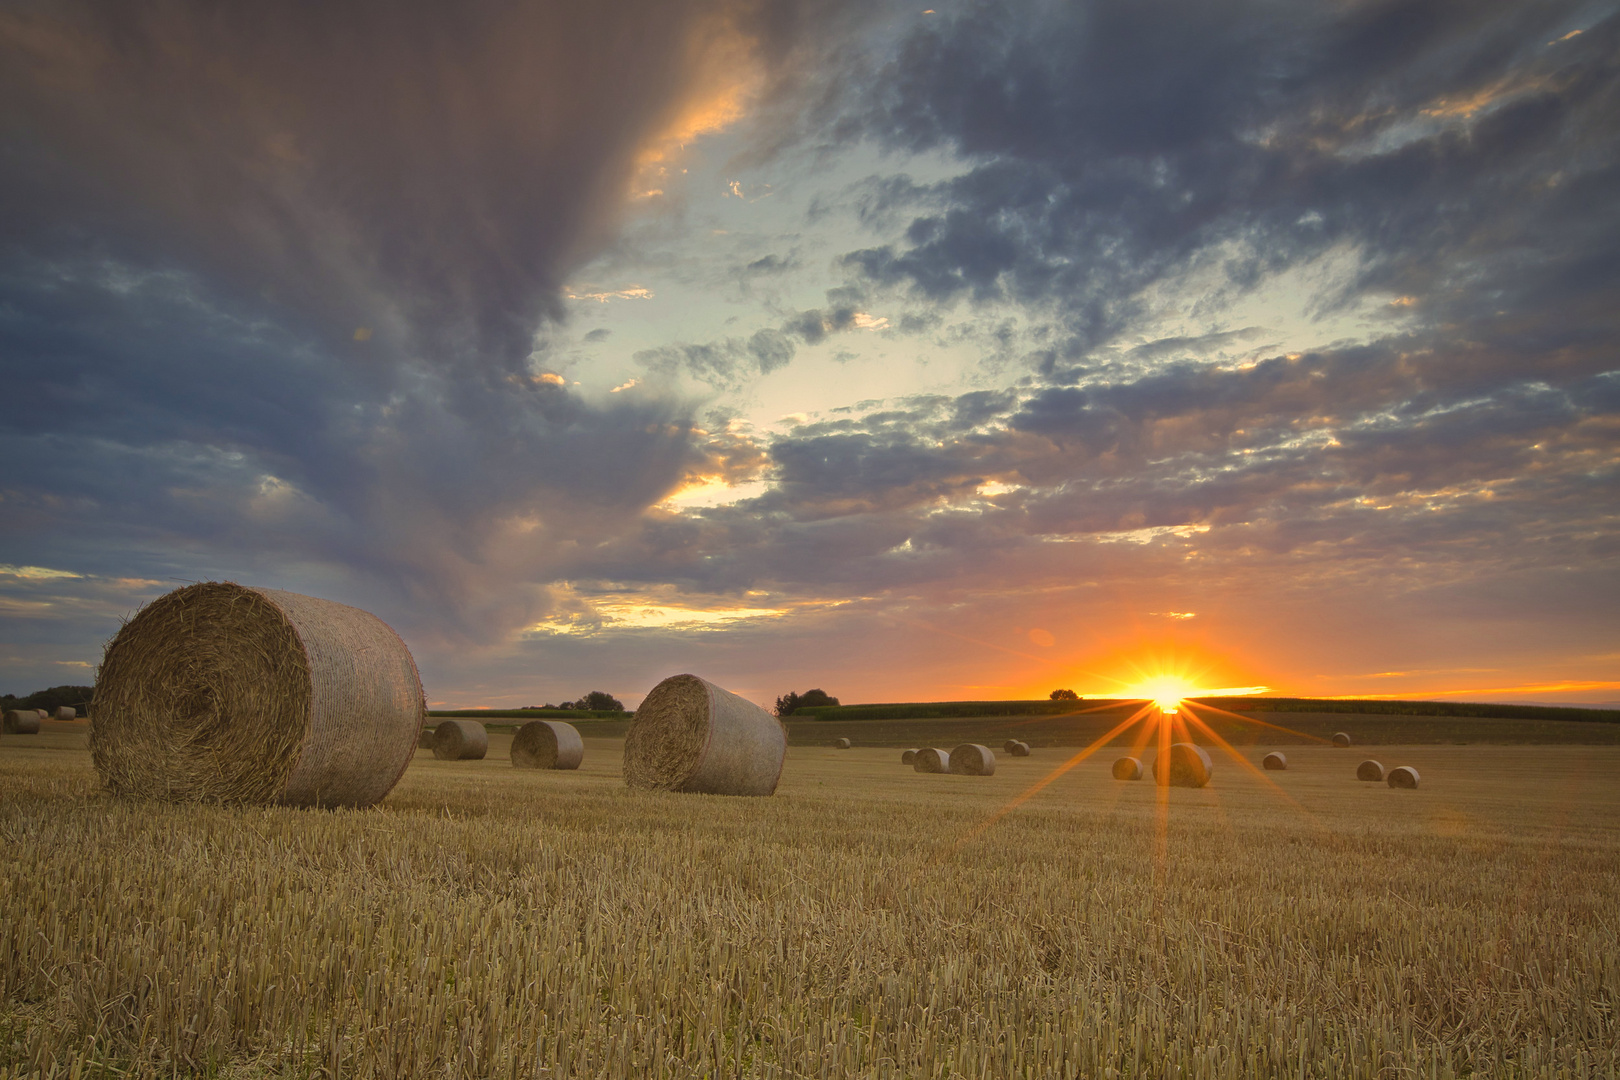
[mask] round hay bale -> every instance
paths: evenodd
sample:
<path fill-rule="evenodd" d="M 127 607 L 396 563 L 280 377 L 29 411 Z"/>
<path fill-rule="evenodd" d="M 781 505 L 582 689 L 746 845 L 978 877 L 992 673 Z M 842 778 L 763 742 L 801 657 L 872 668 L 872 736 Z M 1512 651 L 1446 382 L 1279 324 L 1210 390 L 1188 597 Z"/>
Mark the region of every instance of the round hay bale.
<path fill-rule="evenodd" d="M 1286 770 L 1288 766 L 1286 756 L 1282 751 L 1268 753 L 1263 760 L 1264 769 L 1272 771 L 1279 771 Z"/>
<path fill-rule="evenodd" d="M 1352 744 L 1350 734 L 1343 732 L 1337 732 L 1332 737 L 1332 745 L 1337 748 L 1349 748 Z"/>
<path fill-rule="evenodd" d="M 179 802 L 337 806 L 364 806 L 378 802 L 393 788 L 414 754 L 414 744 L 425 714 L 421 682 L 409 651 L 394 631 L 370 613 L 330 601 L 284 591 L 209 581 L 181 588 L 158 598 L 135 615 L 108 644 L 97 681 L 90 741 L 93 761 L 107 788 L 115 793 Z"/>
<path fill-rule="evenodd" d="M 833 746 L 838 749 L 845 750 L 852 748 L 852 741 L 848 738 L 840 738 L 833 741 Z"/>
<path fill-rule="evenodd" d="M 9 710 L 4 713 L 3 728 L 5 734 L 37 734 L 40 730 L 40 719 L 37 710 Z"/>
<path fill-rule="evenodd" d="M 423 726 L 419 733 L 416 746 L 420 749 L 432 749 L 434 745 L 434 737 L 437 729 L 433 727 Z"/>
<path fill-rule="evenodd" d="M 1153 767 L 1153 775 L 1157 783 L 1163 785 L 1201 788 L 1207 784 L 1212 774 L 1212 762 L 1206 751 L 1192 743 L 1172 743 L 1168 750 L 1168 762 L 1165 755 L 1156 755 Z"/>
<path fill-rule="evenodd" d="M 921 773 L 945 773 L 949 771 L 950 761 L 950 753 L 940 748 L 925 748 L 918 751 L 913 762 L 914 771 Z"/>
<path fill-rule="evenodd" d="M 960 744 L 952 750 L 949 756 L 949 772 L 960 775 L 987 776 L 994 774 L 996 766 L 995 755 L 989 748 L 981 744 L 969 744 Z"/>
<path fill-rule="evenodd" d="M 1018 744 L 1018 740 L 1009 738 L 1010 739 L 1005 740 L 1003 746 L 1003 751 L 1009 755 L 1013 753 L 1015 748 Z"/>
<path fill-rule="evenodd" d="M 1389 787 L 1410 790 L 1419 787 L 1420 777 L 1415 768 L 1408 766 L 1401 766 L 1390 770 L 1387 776 L 1387 783 Z"/>
<path fill-rule="evenodd" d="M 73 721 L 77 719 L 77 713 L 74 707 L 68 706 L 61 706 L 55 712 L 55 719 L 58 721 Z"/>
<path fill-rule="evenodd" d="M 1382 782 L 1385 778 L 1385 771 L 1383 766 L 1375 760 L 1368 759 L 1360 763 L 1357 768 L 1356 776 L 1359 781 L 1374 782 Z"/>
<path fill-rule="evenodd" d="M 1031 753 L 1031 749 L 1028 743 L 1020 740 L 1014 740 L 1014 744 L 1009 752 L 1011 756 L 1028 757 Z"/>
<path fill-rule="evenodd" d="M 781 722 L 759 706 L 695 675 L 685 674 L 669 677 L 653 688 L 636 711 L 625 739 L 623 775 L 630 787 L 701 793 L 764 796 L 774 793 L 785 761 L 786 734 Z"/>
<path fill-rule="evenodd" d="M 1140 780 L 1143 776 L 1143 768 L 1140 760 L 1134 757 L 1127 756 L 1116 760 L 1112 767 L 1112 776 L 1118 780 Z"/>
<path fill-rule="evenodd" d="M 920 752 L 919 748 L 910 748 L 903 751 L 901 758 L 902 763 L 909 765 L 914 764 L 915 760 Z"/>
<path fill-rule="evenodd" d="M 573 725 L 558 721 L 534 720 L 526 723 L 520 728 L 512 743 L 510 755 L 513 767 L 555 770 L 577 770 L 583 761 L 584 749 L 580 733 Z"/>
<path fill-rule="evenodd" d="M 487 755 L 489 742 L 488 731 L 484 724 L 478 721 L 456 718 L 442 720 L 435 729 L 433 745 L 434 757 L 440 760 L 481 760 Z"/>
<path fill-rule="evenodd" d="M 50 719 L 50 714 L 48 710 L 42 709 L 37 709 L 36 712 L 38 719 L 42 721 Z"/>

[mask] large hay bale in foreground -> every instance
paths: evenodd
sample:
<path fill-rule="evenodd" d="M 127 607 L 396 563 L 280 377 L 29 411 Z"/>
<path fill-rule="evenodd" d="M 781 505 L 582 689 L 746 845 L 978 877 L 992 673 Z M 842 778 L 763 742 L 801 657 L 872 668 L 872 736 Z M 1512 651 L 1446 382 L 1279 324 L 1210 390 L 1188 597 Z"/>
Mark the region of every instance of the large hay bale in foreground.
<path fill-rule="evenodd" d="M 1212 774 L 1212 762 L 1206 751 L 1194 744 L 1182 742 L 1170 744 L 1167 754 L 1160 754 L 1155 757 L 1152 774 L 1158 784 L 1163 785 L 1201 788 L 1207 784 Z"/>
<path fill-rule="evenodd" d="M 482 722 L 464 719 L 448 719 L 440 722 L 434 733 L 433 750 L 435 758 L 441 760 L 481 760 L 486 756 L 489 743 L 488 730 Z"/>
<path fill-rule="evenodd" d="M 1409 766 L 1401 766 L 1389 771 L 1387 778 L 1388 787 L 1403 789 L 1415 789 L 1419 786 L 1420 778 L 1416 769 Z"/>
<path fill-rule="evenodd" d="M 1369 782 L 1382 782 L 1385 778 L 1385 771 L 1383 766 L 1375 760 L 1368 759 L 1360 763 L 1357 768 L 1356 774 L 1357 780 Z"/>
<path fill-rule="evenodd" d="M 949 772 L 960 775 L 987 776 L 994 774 L 996 766 L 995 755 L 989 748 L 981 744 L 969 744 L 960 744 L 952 750 L 949 757 Z"/>
<path fill-rule="evenodd" d="M 774 793 L 785 761 L 786 733 L 781 723 L 760 706 L 692 674 L 668 677 L 652 689 L 634 715 L 624 745 L 624 778 L 628 786 L 696 793 L 765 796 Z"/>
<path fill-rule="evenodd" d="M 510 751 L 513 767 L 554 770 L 577 770 L 583 761 L 584 749 L 580 732 L 572 725 L 561 721 L 533 720 L 522 725 L 514 739 Z"/>
<path fill-rule="evenodd" d="M 852 740 L 848 738 L 839 738 L 834 741 L 833 746 L 838 749 L 845 750 L 852 748 Z"/>
<path fill-rule="evenodd" d="M 1113 777 L 1118 780 L 1140 780 L 1143 776 L 1143 766 L 1138 758 L 1127 756 L 1118 759 L 1113 763 L 1112 770 Z"/>
<path fill-rule="evenodd" d="M 1286 755 L 1280 751 L 1268 753 L 1263 760 L 1263 765 L 1264 769 L 1272 771 L 1279 771 L 1286 770 L 1288 766 Z"/>
<path fill-rule="evenodd" d="M 1343 732 L 1336 732 L 1331 739 L 1333 747 L 1342 748 L 1349 748 L 1352 744 L 1350 734 Z"/>
<path fill-rule="evenodd" d="M 3 726 L 4 734 L 37 734 L 40 730 L 40 718 L 36 710 L 9 710 L 4 713 Z"/>
<path fill-rule="evenodd" d="M 902 763 L 909 765 L 914 764 L 915 760 L 920 752 L 919 748 L 910 748 L 903 751 L 901 758 Z"/>
<path fill-rule="evenodd" d="M 181 588 L 158 598 L 135 615 L 108 644 L 96 684 L 90 740 L 93 761 L 107 788 L 114 793 L 172 801 L 365 807 L 379 801 L 392 789 L 414 754 L 414 744 L 425 714 L 421 683 L 408 649 L 390 627 L 369 613 L 331 601 L 284 591 L 209 581 Z"/>
<path fill-rule="evenodd" d="M 925 748 L 918 751 L 913 761 L 913 767 L 916 772 L 941 774 L 949 771 L 950 761 L 950 752 L 937 748 Z"/>

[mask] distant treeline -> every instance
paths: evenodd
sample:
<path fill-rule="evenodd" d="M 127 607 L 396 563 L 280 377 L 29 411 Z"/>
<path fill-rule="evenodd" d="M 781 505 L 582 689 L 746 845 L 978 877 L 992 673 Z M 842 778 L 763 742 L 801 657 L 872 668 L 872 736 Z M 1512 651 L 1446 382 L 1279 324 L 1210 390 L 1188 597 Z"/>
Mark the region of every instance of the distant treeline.
<path fill-rule="evenodd" d="M 53 714 L 60 706 L 74 707 L 81 717 L 87 714 L 94 692 L 93 686 L 60 685 L 19 697 L 10 694 L 0 695 L 0 710 L 23 709 L 44 709 Z"/>
<path fill-rule="evenodd" d="M 1494 703 L 1254 697 L 1213 697 L 1193 700 L 1233 712 L 1289 712 L 1352 713 L 1364 715 L 1402 715 L 1551 720 L 1620 723 L 1620 709 L 1603 709 Z"/>
<path fill-rule="evenodd" d="M 898 703 L 800 707 L 791 714 L 795 718 L 812 717 L 818 720 L 920 719 L 997 716 L 1060 715 L 1088 711 L 1105 711 L 1128 706 L 1131 702 L 1115 699 L 1086 699 L 1077 701 L 1067 700 L 1028 700 Z"/>
<path fill-rule="evenodd" d="M 429 717 L 449 717 L 479 719 L 535 719 L 539 718 L 568 720 L 597 719 L 623 720 L 630 716 L 631 712 L 619 710 L 546 709 L 534 709 L 493 710 L 489 709 L 429 710 Z"/>
<path fill-rule="evenodd" d="M 1553 720 L 1620 723 L 1620 710 L 1609 709 L 1461 702 L 1320 699 L 1269 697 L 1214 697 L 1189 700 L 1232 712 L 1353 713 L 1363 715 L 1396 715 Z M 1093 698 L 1076 701 L 1027 700 L 897 703 L 798 708 L 791 716 L 828 721 L 1058 715 L 1122 710 L 1137 705 L 1138 701 Z"/>

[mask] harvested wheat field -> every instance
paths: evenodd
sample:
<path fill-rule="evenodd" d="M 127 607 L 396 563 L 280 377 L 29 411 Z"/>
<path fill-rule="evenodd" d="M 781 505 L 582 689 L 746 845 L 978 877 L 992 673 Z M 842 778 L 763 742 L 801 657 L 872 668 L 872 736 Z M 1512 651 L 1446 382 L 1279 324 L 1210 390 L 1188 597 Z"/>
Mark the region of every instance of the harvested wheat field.
<path fill-rule="evenodd" d="M 896 766 L 893 748 L 792 747 L 774 798 L 748 799 L 627 788 L 619 774 L 623 742 L 590 736 L 578 772 L 505 768 L 512 735 L 492 732 L 489 761 L 441 761 L 420 749 L 392 794 L 365 811 L 128 802 L 100 789 L 80 726 L 48 727 L 39 737 L 0 743 L 0 896 L 0 1073 L 8 1076 L 419 1077 L 1602 1077 L 1620 1074 L 1620 749 L 1609 747 L 1404 747 L 1399 755 L 1424 776 L 1415 792 L 1357 782 L 1341 751 L 1291 745 L 1287 772 L 1259 772 L 1265 747 L 1244 748 L 1248 770 L 1218 752 L 1211 785 L 1196 790 L 1114 782 L 1105 750 L 997 816 L 1074 751 L 1001 761 L 994 776 L 924 775 Z"/>

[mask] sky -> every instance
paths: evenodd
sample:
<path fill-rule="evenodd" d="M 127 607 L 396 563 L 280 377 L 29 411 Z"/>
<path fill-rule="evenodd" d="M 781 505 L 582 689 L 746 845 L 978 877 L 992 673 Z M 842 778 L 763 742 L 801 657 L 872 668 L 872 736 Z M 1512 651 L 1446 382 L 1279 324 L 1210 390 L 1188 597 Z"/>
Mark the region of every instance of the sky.
<path fill-rule="evenodd" d="M 815 686 L 851 702 L 1117 695 L 1148 675 L 1281 694 L 1571 703 L 1620 701 L 1620 13 L 1615 2 L 1042 2 L 898 4 L 800 0 L 629 0 L 611 5 L 487 2 L 238 5 L 9 0 L 0 19 L 0 693 L 91 681 L 104 644 L 138 607 L 189 581 L 230 580 L 320 595 L 375 612 L 411 646 L 432 706 L 526 706 L 607 690 L 632 705 L 664 676 L 692 671 L 761 703 Z"/>

